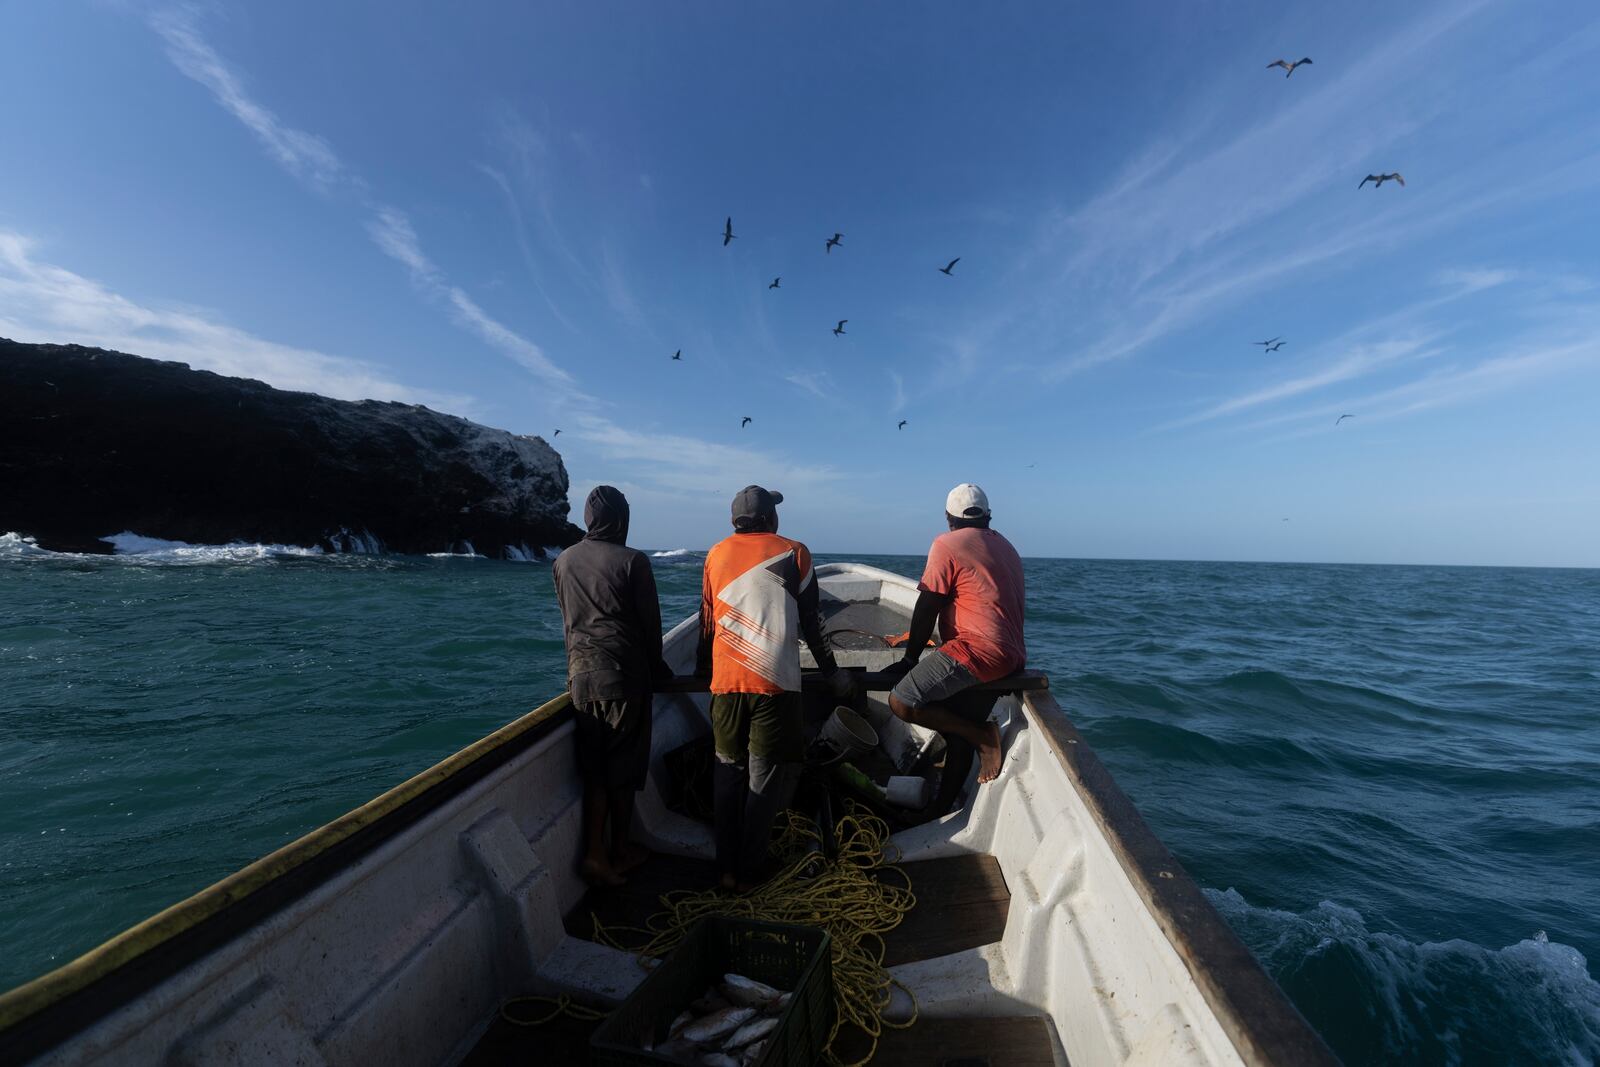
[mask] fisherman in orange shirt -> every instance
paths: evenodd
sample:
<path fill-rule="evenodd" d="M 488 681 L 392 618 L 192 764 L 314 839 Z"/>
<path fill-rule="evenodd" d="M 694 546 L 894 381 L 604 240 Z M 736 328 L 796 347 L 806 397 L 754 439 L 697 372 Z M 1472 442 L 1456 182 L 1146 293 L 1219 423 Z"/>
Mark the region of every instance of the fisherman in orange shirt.
<path fill-rule="evenodd" d="M 964 483 L 949 491 L 945 508 L 949 531 L 936 538 L 930 548 L 912 617 L 904 659 L 889 669 L 902 675 L 889 697 L 890 708 L 900 719 L 940 732 L 950 746 L 947 770 L 962 767 L 945 785 L 958 788 L 975 748 L 980 762 L 978 782 L 990 782 L 999 775 L 1003 757 L 998 726 L 988 718 L 999 694 L 972 689 L 975 685 L 1007 676 L 1025 667 L 1027 656 L 1023 632 L 1025 588 L 1021 558 L 1007 539 L 990 528 L 991 514 L 986 493 L 976 485 Z M 924 657 L 923 652 L 937 621 L 943 643 Z M 941 789 L 941 804 L 953 799 L 953 790 Z"/>
<path fill-rule="evenodd" d="M 783 495 L 752 484 L 739 492 L 731 504 L 734 533 L 710 549 L 704 564 L 697 674 L 710 677 L 710 713 L 716 752 L 714 787 L 716 862 L 722 887 L 745 892 L 759 883 L 775 816 L 792 798 L 803 755 L 800 642 L 803 638 L 837 698 L 847 698 L 854 687 L 848 673 L 840 670 L 823 637 L 817 585 L 810 552 L 803 543 L 779 536 L 776 507 Z"/>

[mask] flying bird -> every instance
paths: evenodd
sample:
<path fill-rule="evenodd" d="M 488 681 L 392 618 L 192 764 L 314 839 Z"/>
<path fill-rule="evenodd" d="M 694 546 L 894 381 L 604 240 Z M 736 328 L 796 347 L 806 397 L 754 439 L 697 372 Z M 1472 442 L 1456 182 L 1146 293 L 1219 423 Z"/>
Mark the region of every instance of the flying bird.
<path fill-rule="evenodd" d="M 1266 341 L 1252 342 L 1255 344 L 1266 346 L 1270 346 L 1282 340 L 1282 337 L 1274 337 L 1274 338 Z"/>
<path fill-rule="evenodd" d="M 1286 342 L 1281 340 L 1268 346 L 1265 350 L 1267 352 L 1274 352 L 1281 348 Z"/>
<path fill-rule="evenodd" d="M 1375 175 L 1371 174 L 1367 175 L 1358 186 L 1358 190 L 1370 181 L 1375 183 L 1375 188 L 1381 187 L 1384 182 L 1390 180 L 1395 180 L 1401 187 L 1405 186 L 1405 182 L 1402 176 L 1398 173 L 1388 173 Z"/>
<path fill-rule="evenodd" d="M 1343 420 L 1354 416 L 1350 414 L 1343 414 L 1336 420 L 1335 425 L 1338 426 Z"/>
<path fill-rule="evenodd" d="M 908 424 L 908 420 L 903 420 L 899 421 L 897 428 L 899 430 L 903 430 L 906 425 Z"/>
<path fill-rule="evenodd" d="M 1311 58 L 1303 58 L 1297 61 L 1291 62 L 1279 59 L 1267 65 L 1267 69 L 1271 69 L 1275 67 L 1281 67 L 1286 70 L 1286 78 L 1290 76 L 1298 66 L 1312 64 Z"/>
<path fill-rule="evenodd" d="M 843 328 L 848 321 L 847 319 L 841 319 L 832 331 L 836 335 L 844 335 L 846 331 Z"/>
<path fill-rule="evenodd" d="M 723 244 L 725 248 L 737 235 L 733 234 L 731 223 L 731 216 L 726 219 L 723 235 Z"/>
<path fill-rule="evenodd" d="M 559 436 L 562 431 L 558 428 L 554 430 L 553 436 Z"/>
<path fill-rule="evenodd" d="M 747 416 L 742 418 L 741 429 L 745 428 L 749 424 L 753 421 L 751 417 Z"/>
<path fill-rule="evenodd" d="M 957 257 L 951 260 L 946 266 L 939 268 L 939 270 L 947 275 L 951 275 L 953 267 L 958 263 L 961 257 Z"/>
<path fill-rule="evenodd" d="M 674 354 L 671 358 L 674 361 L 681 361 L 681 348 L 680 350 L 676 350 Z"/>
<path fill-rule="evenodd" d="M 842 233 L 835 232 L 827 241 L 825 245 L 825 252 L 831 253 L 831 248 L 841 243 Z"/>
<path fill-rule="evenodd" d="M 781 275 L 780 277 L 775 277 L 768 287 L 770 289 L 776 289 L 780 288 Z"/>

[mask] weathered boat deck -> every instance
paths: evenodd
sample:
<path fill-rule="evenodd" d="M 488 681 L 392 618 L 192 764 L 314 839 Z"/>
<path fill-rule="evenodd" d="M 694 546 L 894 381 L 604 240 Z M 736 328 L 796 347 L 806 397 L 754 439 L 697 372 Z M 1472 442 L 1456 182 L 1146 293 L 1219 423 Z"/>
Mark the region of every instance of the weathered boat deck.
<path fill-rule="evenodd" d="M 989 855 L 969 854 L 902 864 L 916 896 L 916 904 L 902 923 L 885 936 L 885 965 L 892 966 L 935 958 L 1000 941 L 1004 933 L 1011 897 L 997 861 Z M 1054 1065 L 1049 1023 L 1043 1018 L 964 1017 L 957 1019 L 922 1018 L 908 1030 L 885 1030 L 873 1062 L 889 1064 Z M 659 896 L 673 890 L 707 888 L 716 882 L 712 861 L 659 854 L 630 874 L 627 886 L 591 890 L 565 918 L 568 934 L 592 941 L 596 919 L 604 927 L 641 926 L 660 910 Z M 497 1067 L 501 1064 L 585 1063 L 587 1041 L 596 1024 L 562 1018 L 540 1027 L 518 1027 L 498 1019 L 464 1062 L 469 1067 Z M 855 1058 L 850 1049 L 860 1035 L 841 1033 L 839 1051 L 847 1061 Z"/>

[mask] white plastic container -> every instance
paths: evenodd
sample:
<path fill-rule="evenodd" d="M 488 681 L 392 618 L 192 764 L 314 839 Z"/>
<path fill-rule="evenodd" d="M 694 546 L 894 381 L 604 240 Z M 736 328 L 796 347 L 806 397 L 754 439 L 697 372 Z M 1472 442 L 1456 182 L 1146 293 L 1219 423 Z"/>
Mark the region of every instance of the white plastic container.
<path fill-rule="evenodd" d="M 841 705 L 837 706 L 820 731 L 820 736 L 831 744 L 840 754 L 840 759 L 847 760 L 876 748 L 879 740 L 877 733 L 871 725 L 849 708 Z"/>

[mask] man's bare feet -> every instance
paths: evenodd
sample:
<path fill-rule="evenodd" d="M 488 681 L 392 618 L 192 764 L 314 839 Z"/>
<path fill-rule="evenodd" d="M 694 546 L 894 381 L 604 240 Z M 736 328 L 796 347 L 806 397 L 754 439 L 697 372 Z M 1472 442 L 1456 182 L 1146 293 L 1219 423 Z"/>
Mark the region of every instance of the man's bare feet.
<path fill-rule="evenodd" d="M 599 860 L 585 858 L 580 863 L 580 874 L 589 885 L 600 887 L 618 887 L 626 884 L 626 879 L 608 864 Z"/>
<path fill-rule="evenodd" d="M 999 774 L 1003 758 L 1003 751 L 1001 745 L 1001 737 L 998 724 L 991 720 L 985 723 L 986 740 L 978 745 L 977 749 L 980 761 L 979 783 L 986 783 L 994 780 Z"/>
<path fill-rule="evenodd" d="M 610 864 L 613 870 L 620 874 L 625 874 L 643 864 L 651 855 L 650 849 L 630 841 L 613 850 L 610 859 Z"/>

